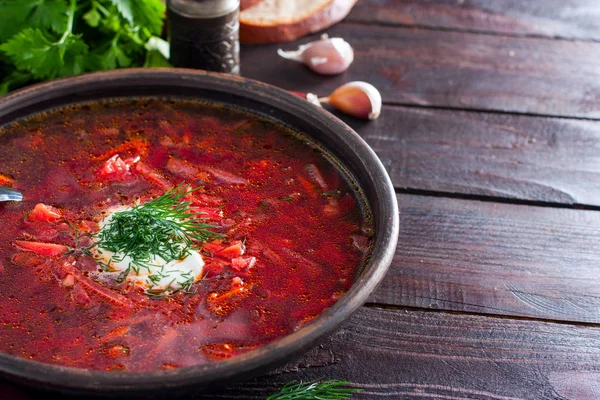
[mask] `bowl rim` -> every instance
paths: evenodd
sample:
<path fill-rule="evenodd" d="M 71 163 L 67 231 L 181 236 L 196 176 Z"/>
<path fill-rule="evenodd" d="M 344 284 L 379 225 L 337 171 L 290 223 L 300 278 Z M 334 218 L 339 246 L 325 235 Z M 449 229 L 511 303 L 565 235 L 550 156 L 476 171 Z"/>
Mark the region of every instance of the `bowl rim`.
<path fill-rule="evenodd" d="M 223 90 L 237 96 L 245 95 L 255 101 L 260 102 L 290 111 L 306 119 L 318 129 L 336 131 L 360 156 L 360 168 L 369 168 L 370 179 L 376 179 L 375 191 L 385 215 L 376 228 L 378 235 L 369 262 L 349 290 L 333 305 L 317 318 L 290 334 L 244 354 L 222 361 L 177 369 L 142 372 L 117 372 L 68 367 L 34 361 L 6 354 L 0 352 L 0 374 L 12 380 L 52 389 L 107 393 L 147 391 L 169 388 L 198 387 L 230 380 L 235 376 L 255 376 L 257 371 L 263 371 L 284 363 L 293 356 L 315 345 L 318 339 L 330 334 L 354 313 L 363 304 L 385 276 L 395 253 L 399 231 L 399 213 L 396 195 L 391 181 L 383 165 L 373 150 L 354 130 L 332 114 L 287 91 L 265 83 L 241 77 L 188 69 L 162 68 L 151 69 L 133 68 L 79 75 L 30 86 L 4 96 L 0 97 L 0 126 L 23 110 L 68 94 L 73 103 L 81 102 L 79 95 L 84 92 L 92 96 L 94 92 L 117 87 L 142 88 L 145 84 L 159 87 L 166 86 L 198 89 Z"/>

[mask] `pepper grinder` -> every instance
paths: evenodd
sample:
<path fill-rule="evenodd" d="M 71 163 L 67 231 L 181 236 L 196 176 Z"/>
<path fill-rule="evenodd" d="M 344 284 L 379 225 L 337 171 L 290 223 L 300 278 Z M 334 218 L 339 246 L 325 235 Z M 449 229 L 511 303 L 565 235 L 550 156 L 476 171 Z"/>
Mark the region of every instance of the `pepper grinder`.
<path fill-rule="evenodd" d="M 240 70 L 239 61 L 239 12 L 240 0 L 167 0 L 168 33 L 170 45 L 170 63 L 176 67 L 193 68 L 239 75 Z"/>

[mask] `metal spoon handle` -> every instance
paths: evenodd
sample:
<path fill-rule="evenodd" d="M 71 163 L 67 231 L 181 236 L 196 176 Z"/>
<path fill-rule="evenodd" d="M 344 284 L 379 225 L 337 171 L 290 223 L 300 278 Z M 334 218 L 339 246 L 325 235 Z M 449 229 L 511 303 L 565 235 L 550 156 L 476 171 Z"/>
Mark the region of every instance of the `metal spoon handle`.
<path fill-rule="evenodd" d="M 23 197 L 22 193 L 16 190 L 5 187 L 0 187 L 0 202 L 5 201 L 22 201 Z"/>

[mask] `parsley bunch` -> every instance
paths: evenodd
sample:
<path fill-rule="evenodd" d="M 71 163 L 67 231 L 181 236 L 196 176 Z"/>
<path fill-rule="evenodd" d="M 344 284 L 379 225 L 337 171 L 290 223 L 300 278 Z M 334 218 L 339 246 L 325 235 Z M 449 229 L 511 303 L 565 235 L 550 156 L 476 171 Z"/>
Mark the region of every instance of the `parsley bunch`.
<path fill-rule="evenodd" d="M 161 0 L 0 0 L 0 95 L 29 83 L 77 74 L 85 72 L 137 66 L 168 66 L 168 43 L 161 39 L 165 7 Z"/>

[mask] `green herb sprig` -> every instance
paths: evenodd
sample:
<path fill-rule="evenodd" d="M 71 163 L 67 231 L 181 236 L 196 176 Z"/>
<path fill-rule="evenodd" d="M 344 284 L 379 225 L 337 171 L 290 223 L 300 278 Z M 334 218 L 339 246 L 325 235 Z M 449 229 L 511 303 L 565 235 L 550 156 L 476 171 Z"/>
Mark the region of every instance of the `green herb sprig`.
<path fill-rule="evenodd" d="M 153 67 L 168 66 L 168 43 L 161 39 L 165 7 L 161 0 L 0 0 L 0 95 L 29 83 L 73 75 L 85 72 L 135 66 L 148 66 Z"/>
<path fill-rule="evenodd" d="M 329 380 L 320 382 L 316 381 L 308 382 L 304 382 L 292 381 L 283 386 L 280 391 L 268 397 L 266 400 L 309 400 L 313 399 L 317 400 L 336 400 L 349 398 L 356 393 L 362 392 L 362 389 L 347 386 L 350 382 L 335 380 Z"/>
<path fill-rule="evenodd" d="M 206 223 L 206 219 L 202 217 L 203 213 L 189 211 L 191 203 L 182 199 L 197 189 L 185 191 L 178 187 L 168 191 L 164 195 L 142 204 L 137 205 L 128 210 L 114 212 L 109 221 L 97 235 L 95 245 L 99 248 L 121 255 L 118 260 L 113 256 L 112 261 L 121 261 L 127 256 L 132 259 L 131 268 L 138 271 L 141 267 L 146 269 L 156 255 L 167 262 L 178 260 L 183 258 L 190 254 L 190 250 L 199 248 L 199 244 L 221 234 L 209 230 L 217 227 Z"/>

